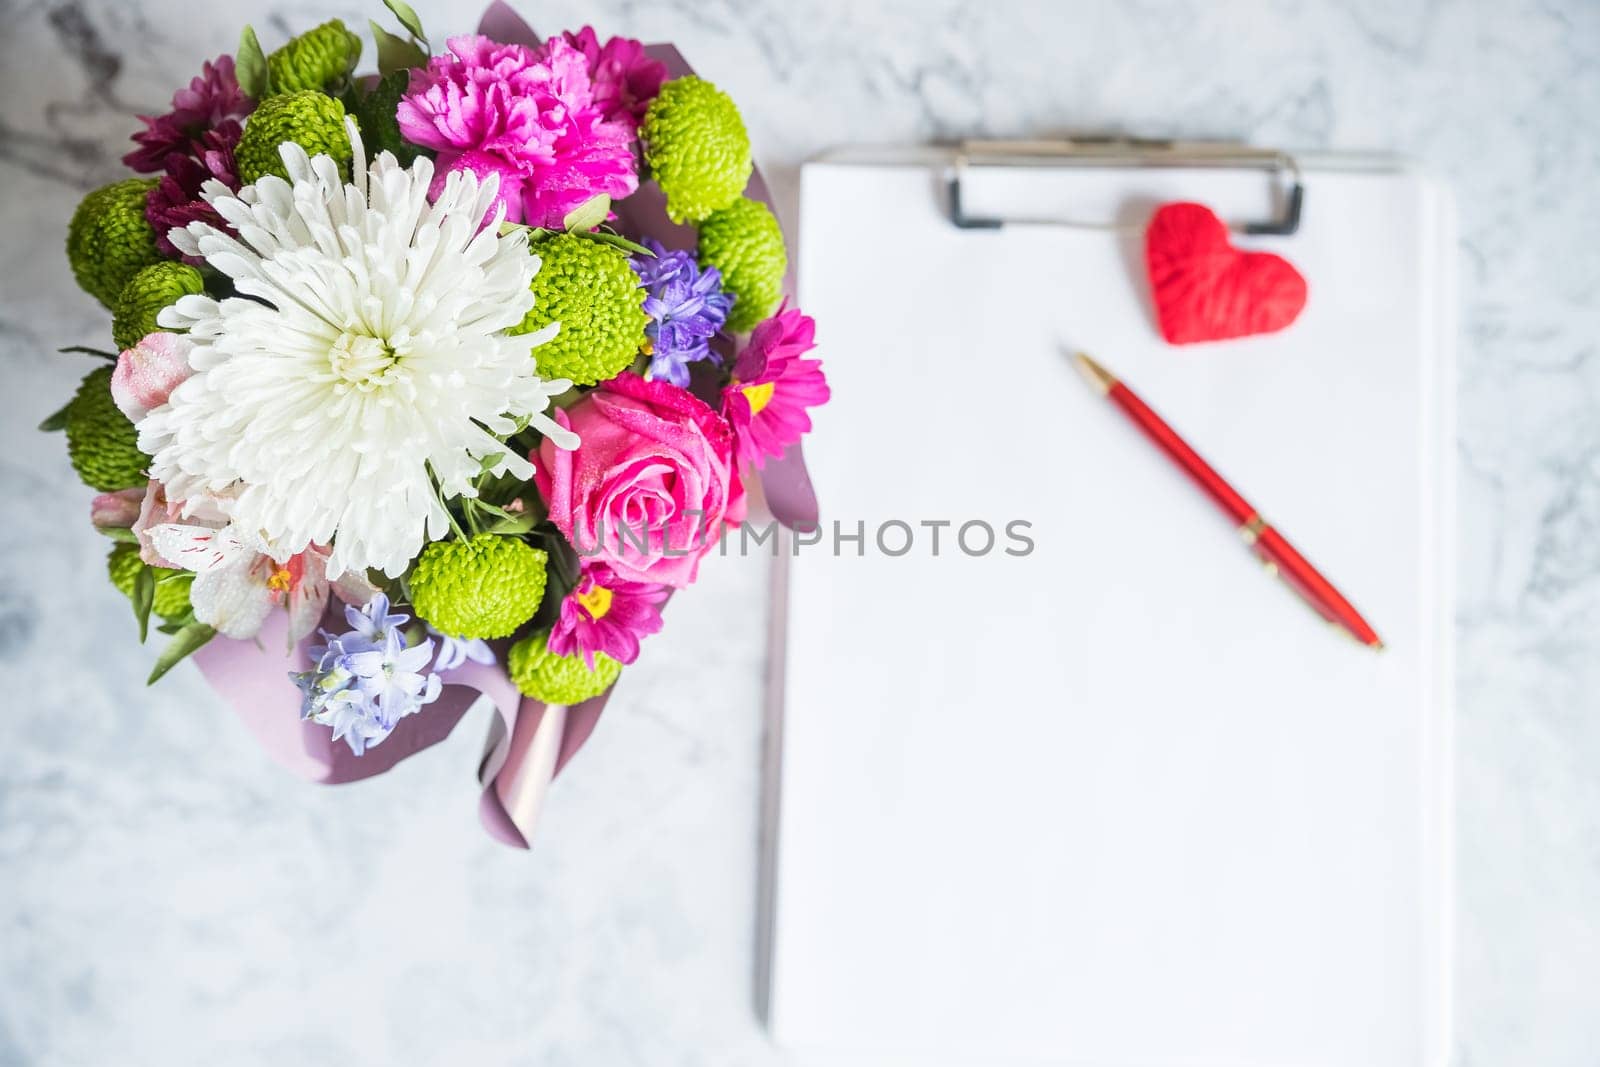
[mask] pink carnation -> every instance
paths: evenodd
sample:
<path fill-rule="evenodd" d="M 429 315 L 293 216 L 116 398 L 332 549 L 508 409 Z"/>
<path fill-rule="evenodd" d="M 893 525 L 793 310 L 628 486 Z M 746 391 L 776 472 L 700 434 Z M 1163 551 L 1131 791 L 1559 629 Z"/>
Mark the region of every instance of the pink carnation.
<path fill-rule="evenodd" d="M 584 560 L 578 583 L 561 602 L 559 617 L 550 631 L 547 644 L 551 651 L 563 656 L 581 653 L 590 669 L 594 669 L 594 654 L 602 653 L 625 664 L 634 663 L 640 650 L 640 638 L 659 632 L 662 626 L 660 606 L 670 594 L 670 589 L 661 585 L 623 580 L 603 563 Z"/>
<path fill-rule="evenodd" d="M 831 395 L 819 361 L 801 357 L 814 347 L 814 319 L 785 305 L 772 317 L 757 325 L 735 363 L 732 383 L 723 390 L 722 412 L 733 428 L 739 458 L 762 468 L 767 458 L 778 458 L 812 428 L 807 409 L 825 403 Z"/>
<path fill-rule="evenodd" d="M 449 174 L 462 169 L 499 175 L 508 219 L 534 226 L 559 227 L 569 212 L 601 193 L 620 200 L 638 188 L 631 122 L 609 118 L 595 101 L 586 57 L 563 39 L 553 39 L 537 52 L 520 45 L 501 45 L 479 35 L 450 38 L 448 54 L 431 58 L 426 69 L 412 70 L 409 90 L 397 107 L 399 130 L 410 142 L 436 151 L 438 170 L 432 192 L 437 195 Z"/>
<path fill-rule="evenodd" d="M 647 55 L 643 44 L 633 38 L 613 37 L 601 45 L 593 28 L 585 25 L 580 31 L 564 33 L 565 42 L 583 53 L 592 84 L 593 103 L 601 109 L 607 119 L 621 119 L 636 127 L 657 95 L 668 74 L 666 64 Z"/>

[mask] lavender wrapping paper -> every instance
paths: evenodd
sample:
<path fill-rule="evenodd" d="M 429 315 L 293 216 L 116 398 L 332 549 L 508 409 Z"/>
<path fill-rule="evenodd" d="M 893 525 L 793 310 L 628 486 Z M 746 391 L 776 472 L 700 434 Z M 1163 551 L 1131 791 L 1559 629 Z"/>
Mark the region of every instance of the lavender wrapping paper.
<path fill-rule="evenodd" d="M 373 777 L 447 738 L 471 708 L 481 701 L 494 709 L 477 775 L 482 789 L 479 819 L 493 839 L 514 847 L 528 849 L 545 790 L 591 735 L 612 690 L 572 708 L 552 706 L 521 696 L 502 667 L 507 643 L 496 646 L 498 663 L 484 666 L 470 661 L 442 676 L 445 684 L 438 701 L 401 720 L 390 736 L 358 757 L 341 741 L 335 742 L 328 728 L 299 718 L 301 697 L 289 674 L 309 669 L 311 637 L 287 647 L 285 613 L 274 612 L 253 642 L 216 638 L 193 655 L 206 681 L 225 698 L 269 756 L 296 775 L 316 783 L 338 785 Z M 815 526 L 819 509 L 799 444 L 760 471 L 760 492 L 774 518 L 791 529 Z M 669 222 L 660 188 L 647 183 L 618 207 L 620 223 L 631 232 L 649 232 L 669 248 L 694 249 L 696 230 Z M 496 0 L 481 18 L 478 32 L 499 42 L 538 46 L 540 37 L 508 4 Z M 667 65 L 670 78 L 692 73 L 675 46 L 657 43 L 646 52 Z M 768 187 L 758 168 L 753 173 L 745 194 L 773 206 Z M 340 606 L 334 605 L 325 624 L 335 625 Z M 784 290 L 793 294 L 792 268 Z"/>

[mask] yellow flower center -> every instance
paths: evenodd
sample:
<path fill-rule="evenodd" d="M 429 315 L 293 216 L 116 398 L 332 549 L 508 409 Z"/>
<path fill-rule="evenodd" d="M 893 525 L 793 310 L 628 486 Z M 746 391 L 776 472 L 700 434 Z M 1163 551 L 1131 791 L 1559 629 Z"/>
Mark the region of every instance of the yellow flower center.
<path fill-rule="evenodd" d="M 287 567 L 279 567 L 272 572 L 267 581 L 267 586 L 270 591 L 276 594 L 286 593 L 290 588 L 292 583 L 291 573 Z"/>
<path fill-rule="evenodd" d="M 611 608 L 613 600 L 613 594 L 612 590 L 602 585 L 596 584 L 587 592 L 580 592 L 576 594 L 577 601 L 591 616 L 593 620 L 598 621 L 606 615 Z"/>
<path fill-rule="evenodd" d="M 743 387 L 742 391 L 747 399 L 752 417 L 758 415 L 771 401 L 774 391 L 774 382 L 767 382 Z"/>

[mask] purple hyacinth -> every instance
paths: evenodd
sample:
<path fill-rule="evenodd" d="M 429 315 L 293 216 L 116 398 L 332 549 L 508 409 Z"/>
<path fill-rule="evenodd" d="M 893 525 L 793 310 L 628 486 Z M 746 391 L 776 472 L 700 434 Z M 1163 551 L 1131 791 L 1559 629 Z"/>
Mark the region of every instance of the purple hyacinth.
<path fill-rule="evenodd" d="M 345 615 L 351 630 L 341 634 L 320 631 L 327 645 L 311 647 L 312 670 L 289 675 L 303 694 L 302 718 L 333 728 L 333 740 L 344 740 L 356 756 L 387 738 L 402 717 L 415 713 L 438 697 L 443 686 L 440 677 L 428 669 L 434 657 L 434 644 L 429 638 L 409 647 L 401 629 L 411 620 L 407 614 L 390 614 L 387 597 L 379 593 L 362 609 L 347 605 Z"/>
<path fill-rule="evenodd" d="M 655 253 L 654 258 L 639 256 L 632 261 L 648 294 L 642 308 L 650 319 L 645 330 L 654 348 L 648 376 L 685 388 L 689 383 L 688 364 L 713 357 L 708 343 L 724 323 L 735 298 L 721 290 L 721 274 L 715 267 L 700 268 L 691 254 L 681 251 L 669 251 L 649 237 L 642 242 Z"/>
<path fill-rule="evenodd" d="M 482 665 L 493 665 L 497 660 L 488 642 L 482 639 L 470 639 L 445 635 L 429 624 L 428 633 L 438 640 L 439 650 L 433 668 L 436 673 L 454 670 L 469 660 Z"/>

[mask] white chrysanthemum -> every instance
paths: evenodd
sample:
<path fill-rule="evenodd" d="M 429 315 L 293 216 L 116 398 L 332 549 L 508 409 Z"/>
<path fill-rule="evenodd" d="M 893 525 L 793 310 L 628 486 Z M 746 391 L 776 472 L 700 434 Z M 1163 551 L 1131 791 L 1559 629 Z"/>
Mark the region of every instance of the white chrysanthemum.
<path fill-rule="evenodd" d="M 170 233 L 174 244 L 232 278 L 240 297 L 222 300 L 190 295 L 160 314 L 160 325 L 189 330 L 193 374 L 139 422 L 139 447 L 153 458 L 151 473 L 174 499 L 226 493 L 233 522 L 281 560 L 314 544 L 331 545 L 330 575 L 373 567 L 397 577 L 428 540 L 446 535 L 449 521 L 440 499 L 469 494 L 487 459 L 493 472 L 531 479 L 532 466 L 498 440 L 528 419 L 566 448 L 577 440 L 542 413 L 570 382 L 540 380 L 530 349 L 555 333 L 505 336 L 533 306 L 529 285 L 540 261 L 529 253 L 523 232 L 499 235 L 500 215 L 481 226 L 497 195 L 494 177 L 481 184 L 469 170 L 452 173 L 435 203 L 427 200 L 434 166 L 424 158 L 405 168 L 384 152 L 368 168 L 355 123 L 350 123 L 353 184 L 342 183 L 334 161 L 286 143 L 280 151 L 292 181 L 267 176 L 236 194 L 209 182 L 203 196 L 238 233 L 238 239 L 202 222 Z"/>

